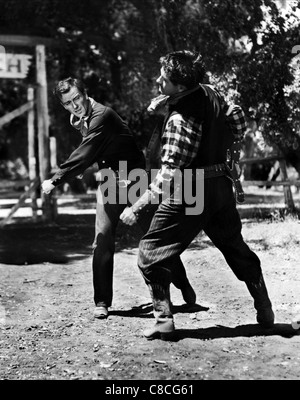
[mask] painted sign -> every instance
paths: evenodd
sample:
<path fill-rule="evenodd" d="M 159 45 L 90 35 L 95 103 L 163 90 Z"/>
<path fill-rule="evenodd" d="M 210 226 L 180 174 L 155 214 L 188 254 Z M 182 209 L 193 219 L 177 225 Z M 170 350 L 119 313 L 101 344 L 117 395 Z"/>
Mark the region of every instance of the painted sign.
<path fill-rule="evenodd" d="M 32 56 L 25 54 L 16 54 L 6 53 L 4 46 L 0 46 L 0 78 L 8 78 L 21 79 L 26 78 L 31 62 Z"/>

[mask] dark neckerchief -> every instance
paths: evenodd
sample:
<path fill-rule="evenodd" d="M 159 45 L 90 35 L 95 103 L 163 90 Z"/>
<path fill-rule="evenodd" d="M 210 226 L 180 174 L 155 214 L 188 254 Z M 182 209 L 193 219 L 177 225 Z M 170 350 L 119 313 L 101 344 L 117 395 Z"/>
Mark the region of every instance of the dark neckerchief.
<path fill-rule="evenodd" d="M 148 108 L 147 109 L 150 114 L 153 114 L 160 111 L 165 107 L 168 105 L 174 105 L 182 98 L 194 92 L 200 88 L 201 86 L 199 85 L 195 87 L 195 88 L 183 91 L 170 96 L 162 95 L 160 95 L 152 99 L 150 104 Z"/>
<path fill-rule="evenodd" d="M 88 120 L 90 117 L 93 110 L 93 107 L 95 103 L 95 100 L 89 97 L 88 100 L 88 107 L 86 115 L 80 118 L 76 117 L 75 115 L 71 114 L 70 119 L 70 123 L 75 129 L 79 130 L 82 136 L 84 137 L 87 135 L 88 131 Z"/>

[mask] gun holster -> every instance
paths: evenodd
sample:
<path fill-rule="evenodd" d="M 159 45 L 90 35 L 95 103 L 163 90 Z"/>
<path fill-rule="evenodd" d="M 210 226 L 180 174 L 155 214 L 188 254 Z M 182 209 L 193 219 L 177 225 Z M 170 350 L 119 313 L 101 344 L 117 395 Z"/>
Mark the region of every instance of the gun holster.
<path fill-rule="evenodd" d="M 234 187 L 235 193 L 236 203 L 240 204 L 244 203 L 245 199 L 245 197 L 241 182 L 239 178 L 240 178 L 240 172 L 239 172 L 237 164 L 232 160 L 230 163 L 226 162 L 225 163 L 226 170 L 227 172 L 227 176 L 232 182 Z"/>

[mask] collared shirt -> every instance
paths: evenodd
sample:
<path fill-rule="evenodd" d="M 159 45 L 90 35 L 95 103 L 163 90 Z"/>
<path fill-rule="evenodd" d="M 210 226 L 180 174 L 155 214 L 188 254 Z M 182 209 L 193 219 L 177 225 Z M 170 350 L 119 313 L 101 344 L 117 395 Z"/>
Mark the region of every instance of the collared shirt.
<path fill-rule="evenodd" d="M 70 123 L 75 129 L 79 130 L 82 136 L 87 136 L 89 127 L 89 120 L 90 118 L 96 103 L 94 99 L 90 97 L 88 97 L 88 106 L 87 110 L 86 115 L 80 118 L 77 117 L 73 114 L 70 115 Z"/>
<path fill-rule="evenodd" d="M 91 101 L 89 110 L 86 117 L 71 119 L 72 125 L 80 131 L 82 136 L 82 140 L 78 147 L 73 151 L 65 162 L 60 165 L 60 167 L 52 178 L 53 185 L 56 186 L 67 181 L 83 174 L 85 170 L 94 164 L 98 164 L 99 169 L 110 168 L 114 170 L 118 169 L 120 160 L 127 162 L 128 171 L 135 168 L 144 168 L 144 158 L 142 153 L 138 148 L 132 133 L 125 122 L 113 109 L 95 101 Z"/>
<path fill-rule="evenodd" d="M 177 169 L 187 168 L 191 163 L 197 154 L 201 139 L 202 127 L 200 123 L 193 118 L 186 119 L 180 114 L 173 114 L 168 120 L 163 134 L 161 140 L 161 168 L 150 186 L 151 191 L 156 195 L 163 194 L 163 188 L 171 182 L 175 174 Z"/>
<path fill-rule="evenodd" d="M 136 214 L 151 202 L 155 202 L 159 196 L 164 196 L 165 190 L 169 188 L 172 181 L 178 169 L 183 169 L 188 167 L 196 156 L 200 145 L 202 133 L 202 126 L 201 122 L 197 121 L 193 118 L 187 118 L 177 113 L 171 115 L 166 124 L 161 139 L 161 167 L 153 180 L 149 186 L 149 188 L 133 206 L 132 209 Z M 247 126 L 244 113 L 240 106 L 236 105 L 229 106 L 222 97 L 220 105 L 226 116 L 226 120 L 230 127 L 235 140 L 241 140 L 245 132 Z"/>
<path fill-rule="evenodd" d="M 237 105 L 233 105 L 229 106 L 228 104 L 224 103 L 224 111 L 226 116 L 226 120 L 233 134 L 234 138 L 235 141 L 239 141 L 243 139 L 245 132 L 247 128 L 247 123 L 246 121 L 244 112 L 241 107 Z"/>

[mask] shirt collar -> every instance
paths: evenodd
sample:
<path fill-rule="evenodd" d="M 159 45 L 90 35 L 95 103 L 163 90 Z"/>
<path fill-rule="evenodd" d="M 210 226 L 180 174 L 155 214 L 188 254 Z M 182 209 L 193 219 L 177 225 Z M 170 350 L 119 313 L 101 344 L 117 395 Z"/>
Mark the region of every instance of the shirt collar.
<path fill-rule="evenodd" d="M 88 121 L 90 117 L 93 110 L 95 104 L 95 100 L 93 98 L 89 97 L 88 98 L 88 105 L 87 112 L 84 117 L 79 118 L 77 117 L 73 114 L 70 115 L 70 124 L 76 129 L 81 131 L 79 132 L 83 135 L 81 136 L 86 136 L 88 132 Z"/>

